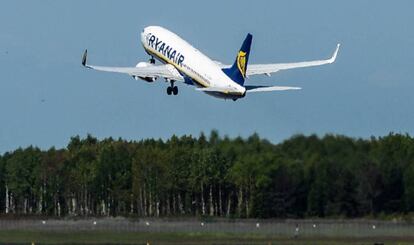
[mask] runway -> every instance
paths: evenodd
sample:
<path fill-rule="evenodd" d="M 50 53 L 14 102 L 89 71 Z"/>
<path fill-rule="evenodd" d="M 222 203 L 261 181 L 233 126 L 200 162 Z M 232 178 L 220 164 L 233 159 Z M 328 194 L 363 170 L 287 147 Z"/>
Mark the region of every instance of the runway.
<path fill-rule="evenodd" d="M 414 244 L 414 224 L 398 221 L 356 220 L 248 220 L 214 219 L 204 220 L 200 219 L 140 219 L 108 218 L 92 219 L 70 219 L 61 220 L 33 219 L 21 219 L 17 220 L 5 219 L 0 219 L 0 242 L 23 242 L 38 238 L 47 244 L 50 237 L 54 238 L 51 244 L 67 240 L 76 244 L 88 243 L 105 244 L 116 242 L 131 244 L 141 244 L 147 240 L 155 241 L 159 244 L 169 244 L 182 241 L 188 244 L 237 244 L 241 243 L 252 244 L 267 244 L 272 241 L 276 244 L 299 244 L 311 242 L 315 244 L 358 244 L 362 242 L 366 244 L 381 242 L 404 242 L 404 244 Z"/>

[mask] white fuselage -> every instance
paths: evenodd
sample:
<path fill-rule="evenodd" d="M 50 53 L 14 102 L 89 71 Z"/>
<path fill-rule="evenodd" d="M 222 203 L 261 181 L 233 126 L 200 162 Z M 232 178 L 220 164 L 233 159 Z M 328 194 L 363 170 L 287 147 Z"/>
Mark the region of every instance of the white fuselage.
<path fill-rule="evenodd" d="M 207 94 L 221 98 L 229 98 L 233 99 L 237 98 L 244 97 L 246 89 L 235 82 L 223 72 L 219 65 L 177 35 L 166 29 L 158 26 L 151 26 L 145 28 L 141 34 L 141 41 L 145 51 L 162 62 L 174 66 L 182 76 L 185 83 L 197 86 L 198 87 L 207 88 L 211 87 L 216 88 L 222 88 L 224 92 L 206 92 Z"/>

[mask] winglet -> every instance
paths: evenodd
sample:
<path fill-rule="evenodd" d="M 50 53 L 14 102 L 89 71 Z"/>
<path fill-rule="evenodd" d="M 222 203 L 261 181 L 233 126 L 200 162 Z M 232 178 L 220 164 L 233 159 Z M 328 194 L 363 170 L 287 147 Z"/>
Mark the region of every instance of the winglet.
<path fill-rule="evenodd" d="M 87 59 L 87 48 L 84 52 L 82 59 L 82 66 L 86 67 Z"/>
<path fill-rule="evenodd" d="M 338 43 L 335 51 L 332 57 L 329 61 L 331 62 L 329 63 L 334 63 L 337 57 L 341 44 L 339 43 Z"/>

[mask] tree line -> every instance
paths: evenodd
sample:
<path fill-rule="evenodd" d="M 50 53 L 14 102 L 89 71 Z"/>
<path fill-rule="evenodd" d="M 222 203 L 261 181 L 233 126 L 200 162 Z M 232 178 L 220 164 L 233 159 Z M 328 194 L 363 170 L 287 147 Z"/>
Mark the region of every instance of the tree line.
<path fill-rule="evenodd" d="M 20 215 L 81 216 L 125 216 L 148 217 L 183 216 L 204 216 L 252 218 L 360 217 L 395 214 L 401 215 L 414 211 L 414 139 L 408 135 L 394 134 L 379 138 L 359 139 L 336 135 L 327 135 L 323 137 L 298 135 L 275 145 L 255 134 L 245 139 L 240 137 L 235 138 L 221 137 L 215 130 L 208 135 L 173 137 L 167 140 L 148 139 L 137 141 L 110 138 L 99 140 L 89 134 L 86 138 L 73 137 L 64 149 L 41 150 L 33 146 L 4 153 L 0 158 L 0 214 Z"/>

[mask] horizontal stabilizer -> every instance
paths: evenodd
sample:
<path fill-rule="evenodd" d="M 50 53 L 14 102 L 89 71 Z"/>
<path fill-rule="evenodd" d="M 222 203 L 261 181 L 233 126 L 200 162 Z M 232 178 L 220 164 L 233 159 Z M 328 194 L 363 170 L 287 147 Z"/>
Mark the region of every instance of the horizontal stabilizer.
<path fill-rule="evenodd" d="M 302 88 L 298 87 L 278 86 L 245 86 L 246 90 L 247 93 L 260 92 L 280 91 L 293 90 L 299 90 Z"/>
<path fill-rule="evenodd" d="M 227 93 L 230 91 L 226 88 L 220 87 L 207 87 L 205 88 L 196 88 L 197 91 L 210 92 L 216 92 Z"/>

